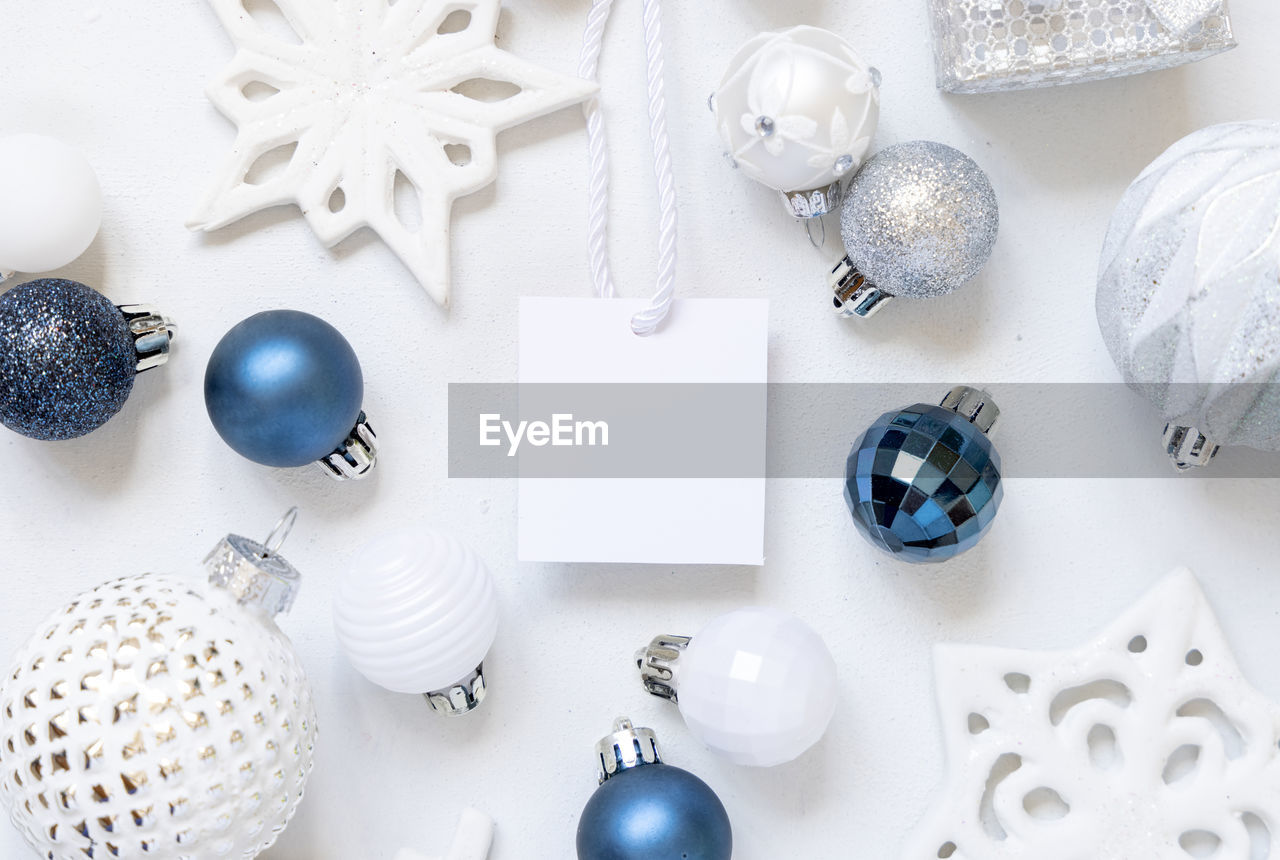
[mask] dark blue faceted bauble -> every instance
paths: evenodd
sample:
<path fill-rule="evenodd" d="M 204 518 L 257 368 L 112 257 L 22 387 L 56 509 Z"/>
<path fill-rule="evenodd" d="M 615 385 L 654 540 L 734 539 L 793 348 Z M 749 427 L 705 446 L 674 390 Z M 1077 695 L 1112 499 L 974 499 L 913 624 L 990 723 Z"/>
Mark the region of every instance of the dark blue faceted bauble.
<path fill-rule="evenodd" d="M 363 400 L 363 375 L 353 348 L 337 329 L 317 317 L 290 309 L 259 313 L 234 326 L 215 347 L 205 375 L 205 399 L 210 419 L 222 439 L 243 457 L 271 467 L 298 467 L 315 461 L 333 452 L 356 426 Z"/>
<path fill-rule="evenodd" d="M 108 299 L 88 286 L 70 280 L 42 279 L 19 285 L 0 296 L 0 422 L 22 435 L 41 440 L 64 440 L 82 436 L 98 428 L 117 413 L 130 395 L 137 372 L 137 353 L 125 317 Z"/>
<path fill-rule="evenodd" d="M 732 853 L 732 832 L 727 813 L 717 796 L 704 782 L 686 771 L 659 763 L 623 770 L 604 782 L 587 803 L 579 822 L 576 845 L 578 860 L 730 860 Z"/>
<path fill-rule="evenodd" d="M 999 455 L 985 433 L 954 411 L 929 404 L 917 404 L 906 409 L 881 415 L 854 446 L 846 463 L 844 496 L 858 529 L 877 546 L 905 561 L 920 563 L 945 561 L 973 547 L 991 526 L 1003 496 Z"/>

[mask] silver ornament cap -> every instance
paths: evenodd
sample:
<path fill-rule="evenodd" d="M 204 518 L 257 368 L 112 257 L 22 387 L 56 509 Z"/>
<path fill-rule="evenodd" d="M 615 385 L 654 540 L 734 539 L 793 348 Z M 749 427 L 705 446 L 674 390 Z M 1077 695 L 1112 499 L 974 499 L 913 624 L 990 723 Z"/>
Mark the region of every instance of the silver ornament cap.
<path fill-rule="evenodd" d="M 678 693 L 675 679 L 677 662 L 692 641 L 691 637 L 668 635 L 663 635 L 654 638 L 648 646 L 639 650 L 636 655 L 636 660 L 646 691 L 653 695 L 668 699 L 673 702 L 678 702 Z"/>
<path fill-rule="evenodd" d="M 1163 438 L 1167 454 L 1176 470 L 1182 472 L 1209 465 L 1221 447 L 1208 438 L 1196 428 L 1169 423 L 1164 427 Z"/>
<path fill-rule="evenodd" d="M 377 463 L 378 449 L 377 436 L 367 418 L 365 412 L 361 411 L 352 430 L 344 440 L 332 453 L 317 461 L 317 466 L 327 475 L 337 481 L 360 480 L 368 476 Z"/>
<path fill-rule="evenodd" d="M 481 705 L 486 698 L 487 688 L 482 664 L 479 664 L 468 676 L 445 688 L 428 692 L 423 694 L 433 710 L 444 715 L 453 716 L 469 713 Z"/>
<path fill-rule="evenodd" d="M 651 728 L 637 728 L 627 717 L 619 717 L 614 723 L 614 731 L 596 744 L 598 782 L 602 784 L 610 778 L 626 770 L 661 762 L 657 736 Z"/>
<path fill-rule="evenodd" d="M 299 510 L 295 507 L 286 512 L 264 544 L 230 533 L 218 543 L 204 560 L 210 583 L 231 593 L 240 605 L 261 609 L 270 617 L 290 611 L 297 594 L 301 578 L 299 572 L 277 552 L 290 532 Z"/>
<path fill-rule="evenodd" d="M 169 356 L 171 343 L 175 335 L 177 326 L 172 320 L 160 314 L 158 310 L 149 305 L 119 305 L 118 309 L 124 316 L 134 343 L 137 359 L 136 370 L 141 372 L 159 367 L 167 363 Z"/>
<path fill-rule="evenodd" d="M 969 386 L 961 385 L 951 389 L 941 402 L 941 407 L 953 411 L 970 422 L 985 434 L 989 434 L 998 420 L 1000 412 L 989 393 L 980 389 Z"/>

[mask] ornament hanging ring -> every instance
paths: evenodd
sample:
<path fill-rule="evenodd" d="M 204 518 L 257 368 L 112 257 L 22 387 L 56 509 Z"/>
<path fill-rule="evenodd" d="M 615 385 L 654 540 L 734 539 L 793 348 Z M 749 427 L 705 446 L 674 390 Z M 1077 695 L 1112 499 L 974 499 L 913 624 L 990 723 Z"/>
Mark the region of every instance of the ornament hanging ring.
<path fill-rule="evenodd" d="M 815 248 L 821 249 L 825 246 L 826 240 L 826 232 L 825 219 L 820 216 L 805 220 L 805 230 L 809 240 Z M 816 220 L 820 228 L 817 237 L 814 235 L 813 224 Z"/>
<path fill-rule="evenodd" d="M 264 558 L 274 555 L 281 547 L 287 539 L 296 521 L 299 511 L 298 506 L 293 506 L 285 512 L 263 543 L 264 551 Z"/>

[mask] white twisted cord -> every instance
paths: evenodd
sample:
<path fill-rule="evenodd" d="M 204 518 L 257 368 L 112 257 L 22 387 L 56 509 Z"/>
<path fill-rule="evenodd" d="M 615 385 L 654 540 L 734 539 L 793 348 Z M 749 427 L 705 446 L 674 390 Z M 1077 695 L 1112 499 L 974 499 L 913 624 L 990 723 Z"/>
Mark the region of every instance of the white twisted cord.
<path fill-rule="evenodd" d="M 677 210 L 666 118 L 664 50 L 662 38 L 660 0 L 643 0 L 651 139 L 653 144 L 655 176 L 658 182 L 660 213 L 659 248 L 659 266 L 656 291 L 649 307 L 632 318 L 632 330 L 640 336 L 653 333 L 669 313 L 674 296 L 677 253 Z M 608 157 L 600 101 L 594 97 L 583 106 L 587 124 L 590 163 L 588 244 L 591 269 L 596 292 L 607 299 L 616 295 L 608 260 L 607 235 L 608 213 Z M 579 75 L 588 79 L 596 80 L 604 32 L 614 0 L 594 0 L 588 20 Z"/>
<path fill-rule="evenodd" d="M 616 294 L 609 265 L 607 242 L 609 161 L 600 102 L 598 95 L 585 102 L 582 109 L 586 120 L 590 163 L 589 178 L 588 242 L 590 267 L 596 293 L 603 298 L 613 298 Z M 579 77 L 593 81 L 598 80 L 598 67 L 603 39 L 613 0 L 595 0 L 589 13 L 579 72 Z"/>

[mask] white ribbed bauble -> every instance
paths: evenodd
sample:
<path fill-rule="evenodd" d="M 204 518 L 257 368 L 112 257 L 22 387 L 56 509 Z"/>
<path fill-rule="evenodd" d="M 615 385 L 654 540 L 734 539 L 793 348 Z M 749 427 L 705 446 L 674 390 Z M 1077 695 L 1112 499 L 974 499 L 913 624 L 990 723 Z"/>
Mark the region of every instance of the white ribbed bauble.
<path fill-rule="evenodd" d="M 333 614 L 337 637 L 353 666 L 373 683 L 396 692 L 424 694 L 435 709 L 445 713 L 464 713 L 477 707 L 486 695 L 485 681 L 481 665 L 496 636 L 498 621 L 497 595 L 491 575 L 476 552 L 452 536 L 433 529 L 403 529 L 375 539 L 358 551 L 349 569 L 340 579 L 334 595 Z"/>
<path fill-rule="evenodd" d="M 207 860 L 252 858 L 273 844 L 296 811 L 312 764 L 317 719 L 308 682 L 291 644 L 271 618 L 290 603 L 297 574 L 280 557 L 254 558 L 261 545 L 230 535 L 209 557 L 211 585 L 181 577 L 146 574 L 100 585 L 53 613 L 16 655 L 0 693 L 0 794 L 16 826 L 39 855 L 50 860 Z"/>
<path fill-rule="evenodd" d="M 732 59 L 712 102 L 720 135 L 734 163 L 753 179 L 783 193 L 789 211 L 798 218 L 816 217 L 835 210 L 840 200 L 840 180 L 856 172 L 868 155 L 879 120 L 879 72 L 868 65 L 845 39 L 829 31 L 811 26 L 798 26 L 784 31 L 762 33 L 745 44 Z"/>
<path fill-rule="evenodd" d="M 741 765 L 768 767 L 794 760 L 822 738 L 834 714 L 837 696 L 836 664 L 820 636 L 796 617 L 775 609 L 754 607 L 738 610 L 716 618 L 694 637 L 660 636 L 637 657 L 648 691 L 675 700 L 691 732 L 712 750 Z"/>
<path fill-rule="evenodd" d="M 101 191 L 94 170 L 79 151 L 56 139 L 34 134 L 19 134 L 0 138 L 0 275 L 13 272 L 42 273 L 63 267 L 78 258 L 91 244 L 99 229 L 102 215 Z"/>

